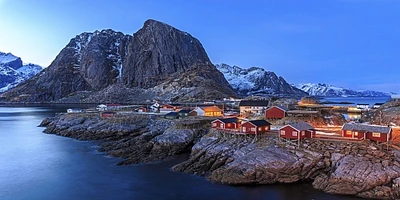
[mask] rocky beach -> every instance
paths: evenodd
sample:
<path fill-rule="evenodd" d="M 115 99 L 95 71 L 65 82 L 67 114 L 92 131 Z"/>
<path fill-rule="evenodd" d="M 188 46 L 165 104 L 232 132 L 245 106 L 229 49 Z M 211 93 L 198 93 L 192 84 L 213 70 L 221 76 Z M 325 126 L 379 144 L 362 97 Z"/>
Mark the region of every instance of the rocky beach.
<path fill-rule="evenodd" d="M 103 119 L 95 113 L 91 114 L 62 114 L 44 120 L 40 125 L 46 127 L 44 132 L 84 140 L 102 140 L 100 151 L 104 151 L 113 156 L 125 159 L 118 164 L 131 164 L 161 161 L 181 153 L 190 152 L 191 154 L 188 160 L 173 167 L 174 171 L 205 176 L 208 180 L 218 183 L 233 185 L 245 185 L 283 183 L 292 183 L 300 181 L 311 182 L 314 188 L 333 194 L 353 195 L 364 198 L 387 199 L 394 199 L 399 197 L 400 171 L 400 161 L 396 150 L 386 150 L 386 146 L 367 141 L 359 142 L 337 141 L 329 141 L 313 139 L 304 140 L 300 146 L 288 143 L 280 143 L 275 134 L 260 135 L 257 139 L 252 136 L 235 136 L 218 132 L 209 128 L 210 118 L 171 120 L 143 115 L 122 116 Z"/>

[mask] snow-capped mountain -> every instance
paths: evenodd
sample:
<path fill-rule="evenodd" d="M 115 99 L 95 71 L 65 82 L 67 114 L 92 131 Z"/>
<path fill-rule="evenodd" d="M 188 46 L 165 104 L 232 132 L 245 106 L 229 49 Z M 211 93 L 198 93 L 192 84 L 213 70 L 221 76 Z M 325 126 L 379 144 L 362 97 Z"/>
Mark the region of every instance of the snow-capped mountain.
<path fill-rule="evenodd" d="M 390 94 L 382 92 L 366 90 L 353 90 L 340 87 L 338 87 L 326 84 L 318 83 L 304 83 L 302 84 L 298 84 L 296 87 L 308 93 L 313 96 L 335 97 L 352 96 L 362 96 L 366 97 L 381 96 L 390 96 Z"/>
<path fill-rule="evenodd" d="M 244 69 L 237 66 L 232 66 L 225 64 L 217 64 L 216 67 L 223 74 L 225 78 L 236 91 L 240 94 L 244 96 L 254 95 L 267 96 L 283 96 L 292 97 L 307 96 L 308 94 L 289 84 L 281 77 L 278 77 L 274 72 L 266 71 L 264 69 L 257 67 L 252 67 L 248 69 Z"/>
<path fill-rule="evenodd" d="M 30 78 L 37 74 L 38 73 L 43 69 L 41 66 L 33 64 L 23 64 L 21 58 L 17 57 L 10 53 L 6 53 L 0 52 L 0 92 L 3 92 L 9 89 L 14 87 L 25 80 Z"/>

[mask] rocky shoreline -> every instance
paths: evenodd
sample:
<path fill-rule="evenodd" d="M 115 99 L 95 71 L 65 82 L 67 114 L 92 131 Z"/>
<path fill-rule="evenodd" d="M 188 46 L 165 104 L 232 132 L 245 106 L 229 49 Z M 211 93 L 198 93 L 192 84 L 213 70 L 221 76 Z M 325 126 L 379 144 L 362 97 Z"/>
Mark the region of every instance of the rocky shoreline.
<path fill-rule="evenodd" d="M 330 141 L 311 139 L 303 141 L 300 147 L 289 143 L 280 143 L 275 135 L 264 135 L 256 139 L 252 136 L 234 136 L 225 134 L 209 129 L 210 118 L 197 119 L 173 120 L 159 119 L 141 115 L 102 119 L 96 114 L 64 114 L 51 118 L 45 119 L 41 125 L 46 127 L 45 132 L 83 140 L 100 140 L 104 141 L 99 150 L 104 151 L 113 156 L 124 158 L 119 164 L 145 163 L 159 161 L 184 152 L 191 152 L 190 159 L 173 167 L 174 171 L 200 175 L 213 182 L 232 185 L 253 184 L 291 183 L 299 181 L 311 181 L 314 188 L 333 194 L 353 195 L 364 198 L 387 199 L 400 198 L 400 160 L 395 150 L 387 150 L 381 146 L 369 141 L 356 142 Z"/>
<path fill-rule="evenodd" d="M 145 163 L 159 161 L 178 154 L 191 151 L 190 149 L 201 137 L 207 133 L 208 129 L 207 125 L 210 123 L 210 119 L 186 120 L 170 120 L 160 119 L 143 115 L 123 115 L 112 118 L 101 119 L 97 113 L 90 114 L 88 113 L 80 114 L 60 114 L 54 117 L 44 119 L 39 126 L 46 127 L 45 133 L 74 138 L 80 140 L 102 140 L 99 151 L 107 152 L 108 155 L 119 157 L 125 159 L 118 165 L 127 164 Z"/>

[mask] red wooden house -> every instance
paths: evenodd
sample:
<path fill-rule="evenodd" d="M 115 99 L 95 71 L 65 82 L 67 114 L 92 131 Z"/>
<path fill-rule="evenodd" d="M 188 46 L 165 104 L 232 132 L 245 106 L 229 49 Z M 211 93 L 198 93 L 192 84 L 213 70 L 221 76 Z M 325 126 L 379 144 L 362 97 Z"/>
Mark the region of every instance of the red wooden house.
<path fill-rule="evenodd" d="M 211 122 L 212 124 L 212 128 L 223 129 L 235 129 L 239 128 L 239 119 L 235 117 L 233 118 L 220 118 L 215 120 Z"/>
<path fill-rule="evenodd" d="M 286 115 L 287 109 L 283 107 L 279 106 L 271 106 L 273 107 L 269 107 L 265 112 L 265 117 L 268 119 L 281 119 L 285 117 Z"/>
<path fill-rule="evenodd" d="M 101 118 L 110 118 L 114 116 L 115 114 L 115 112 L 110 112 L 106 111 L 108 112 L 101 112 L 100 115 Z"/>
<path fill-rule="evenodd" d="M 369 125 L 354 123 L 347 123 L 343 125 L 342 130 L 342 136 L 347 138 L 368 139 L 379 142 L 387 142 L 391 140 L 392 136 L 392 131 L 391 127 L 385 126 Z"/>
<path fill-rule="evenodd" d="M 279 137 L 282 138 L 289 139 L 293 139 L 300 140 L 304 138 L 311 138 L 315 137 L 315 134 L 316 132 L 313 126 L 305 122 L 299 122 L 297 123 L 289 124 L 284 126 L 280 128 L 279 133 Z"/>
<path fill-rule="evenodd" d="M 253 120 L 246 122 L 241 125 L 241 132 L 245 133 L 254 134 L 258 134 L 265 133 L 269 131 L 270 131 L 270 123 L 264 120 Z"/>
<path fill-rule="evenodd" d="M 145 107 L 141 107 L 137 109 L 137 112 L 142 113 L 147 112 L 147 108 Z"/>
<path fill-rule="evenodd" d="M 163 104 L 165 105 L 161 105 L 159 109 L 161 113 L 162 112 L 167 112 L 167 113 L 175 111 L 176 107 L 168 104 Z"/>

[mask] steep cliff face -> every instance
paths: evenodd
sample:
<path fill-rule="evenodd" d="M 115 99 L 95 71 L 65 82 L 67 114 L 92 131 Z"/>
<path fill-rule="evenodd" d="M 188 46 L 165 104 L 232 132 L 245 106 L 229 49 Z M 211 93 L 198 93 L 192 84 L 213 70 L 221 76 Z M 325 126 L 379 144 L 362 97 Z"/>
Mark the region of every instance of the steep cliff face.
<path fill-rule="evenodd" d="M 47 102 L 51 101 L 76 102 L 105 102 L 110 99 L 137 102 L 147 100 L 160 99 L 180 101 L 191 101 L 199 99 L 210 99 L 235 96 L 235 93 L 219 71 L 213 66 L 200 42 L 189 34 L 178 30 L 164 23 L 153 20 L 147 20 L 142 28 L 132 36 L 125 35 L 121 33 L 110 30 L 97 31 L 93 33 L 83 33 L 72 39 L 69 43 L 60 53 L 48 68 L 29 82 L 3 95 L 3 99 L 10 101 L 26 101 Z M 119 91 L 130 92 L 123 95 Z M 127 98 L 120 99 L 121 94 Z"/>
<path fill-rule="evenodd" d="M 119 69 L 122 63 L 123 55 L 125 55 L 125 49 L 130 37 L 121 33 L 110 30 L 103 30 L 92 33 L 83 33 L 70 40 L 66 47 L 62 49 L 50 66 L 44 70 L 39 74 L 30 80 L 3 95 L 10 101 L 48 102 L 52 101 L 56 101 L 77 91 L 85 91 L 89 90 L 94 91 L 99 90 L 117 81 L 119 74 Z"/>
<path fill-rule="evenodd" d="M 211 63 L 204 49 L 198 40 L 187 33 L 176 29 L 164 23 L 153 20 L 147 20 L 139 31 L 134 34 L 133 38 L 130 42 L 126 60 L 124 65 L 131 68 L 124 70 L 123 78 L 129 87 L 138 86 L 144 88 L 148 88 L 153 87 L 163 82 L 171 74 L 179 72 L 179 73 L 191 70 L 197 66 L 202 65 L 206 66 Z"/>

